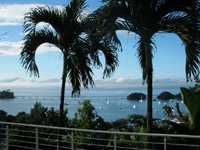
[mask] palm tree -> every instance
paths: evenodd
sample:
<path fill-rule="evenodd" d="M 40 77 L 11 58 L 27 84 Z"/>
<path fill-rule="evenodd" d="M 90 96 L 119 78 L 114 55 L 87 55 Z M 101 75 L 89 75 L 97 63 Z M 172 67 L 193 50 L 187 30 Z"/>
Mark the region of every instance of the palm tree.
<path fill-rule="evenodd" d="M 60 9 L 54 7 L 46 6 L 38 7 L 32 10 L 25 15 L 24 28 L 25 35 L 22 50 L 20 54 L 20 59 L 23 66 L 32 75 L 39 77 L 39 71 L 35 59 L 37 50 L 39 46 L 45 43 L 51 44 L 59 48 L 63 55 L 63 67 L 62 80 L 60 102 L 60 108 L 58 125 L 63 127 L 63 118 L 64 104 L 65 90 L 66 78 L 68 78 L 72 86 L 72 96 L 76 96 L 80 94 L 80 88 L 82 84 L 86 88 L 94 86 L 94 82 L 92 77 L 93 73 L 91 66 L 99 67 L 103 66 L 100 60 L 99 53 L 102 52 L 105 57 L 105 63 L 104 76 L 109 77 L 115 69 L 118 63 L 117 57 L 116 53 L 112 50 L 115 46 L 105 44 L 102 40 L 96 41 L 99 45 L 94 45 L 91 36 L 86 35 L 88 31 L 87 24 L 81 14 L 85 6 L 85 0 L 72 0 L 69 5 L 64 7 Z M 48 25 L 43 28 L 38 28 L 38 24 L 42 22 L 48 23 Z"/>
<path fill-rule="evenodd" d="M 137 51 L 139 60 L 143 75 L 143 81 L 147 83 L 147 93 L 148 97 L 147 108 L 147 129 L 149 133 L 152 132 L 152 100 L 153 86 L 152 82 L 153 76 L 153 51 L 155 44 L 153 39 L 156 34 L 161 33 L 173 33 L 177 35 L 181 40 L 185 46 L 186 58 L 186 76 L 187 80 L 191 79 L 193 75 L 195 77 L 198 72 L 200 61 L 199 62 L 200 50 L 200 4 L 198 0 L 114 0 L 104 0 L 105 5 L 96 10 L 90 17 L 94 20 L 96 18 L 96 28 L 104 34 L 104 39 L 110 40 L 111 43 L 120 45 L 120 42 L 115 31 L 120 30 L 124 30 L 135 33 L 138 39 L 137 46 Z"/>

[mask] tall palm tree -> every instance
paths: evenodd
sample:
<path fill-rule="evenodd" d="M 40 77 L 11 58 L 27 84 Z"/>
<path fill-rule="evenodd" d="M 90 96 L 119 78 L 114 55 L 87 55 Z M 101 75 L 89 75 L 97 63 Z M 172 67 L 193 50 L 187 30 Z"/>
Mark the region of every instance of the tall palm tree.
<path fill-rule="evenodd" d="M 37 50 L 39 46 L 45 43 L 49 43 L 59 48 L 63 55 L 63 65 L 62 80 L 60 102 L 60 109 L 58 125 L 63 127 L 63 118 L 64 104 L 65 90 L 66 78 L 68 78 L 72 86 L 72 96 L 80 95 L 80 88 L 82 84 L 86 88 L 94 86 L 94 82 L 92 77 L 93 73 L 92 68 L 91 70 L 92 65 L 99 67 L 103 66 L 100 60 L 99 53 L 102 52 L 105 57 L 105 68 L 103 73 L 105 77 L 109 77 L 115 69 L 118 63 L 117 56 L 112 48 L 116 48 L 110 44 L 106 44 L 101 40 L 94 41 L 98 44 L 94 44 L 91 37 L 87 35 L 88 30 L 87 24 L 81 14 L 85 6 L 85 0 L 72 0 L 70 4 L 60 9 L 54 7 L 46 6 L 38 7 L 32 10 L 25 15 L 24 28 L 25 35 L 22 50 L 20 54 L 20 59 L 23 66 L 32 75 L 39 77 L 39 71 L 35 59 Z M 38 24 L 42 22 L 48 23 L 48 25 L 43 28 L 38 28 Z"/>
<path fill-rule="evenodd" d="M 153 51 L 155 44 L 153 39 L 156 34 L 161 33 L 173 33 L 177 35 L 181 40 L 185 46 L 186 58 L 186 76 L 187 80 L 191 79 L 193 75 L 195 77 L 198 72 L 200 61 L 199 62 L 200 50 L 200 2 L 197 0 L 104 0 L 105 5 L 96 10 L 90 17 L 94 20 L 96 20 L 96 28 L 104 34 L 104 39 L 108 39 L 111 43 L 120 45 L 120 42 L 115 31 L 120 30 L 125 30 L 129 32 L 133 32 L 137 35 L 136 37 L 138 38 L 137 49 L 138 56 L 143 75 L 143 81 L 147 83 L 147 92 L 148 98 L 147 107 L 147 128 L 148 132 L 152 132 L 152 100 L 153 86 L 152 82 L 153 76 Z"/>

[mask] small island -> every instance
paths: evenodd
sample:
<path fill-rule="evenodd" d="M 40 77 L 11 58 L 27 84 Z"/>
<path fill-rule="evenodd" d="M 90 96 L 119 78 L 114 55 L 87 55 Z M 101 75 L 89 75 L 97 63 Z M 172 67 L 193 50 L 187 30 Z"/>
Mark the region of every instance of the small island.
<path fill-rule="evenodd" d="M 167 100 L 174 99 L 181 100 L 182 98 L 180 93 L 179 93 L 176 95 L 173 94 L 167 91 L 163 91 L 165 92 L 159 93 L 161 94 L 157 96 L 158 99 L 163 100 Z"/>
<path fill-rule="evenodd" d="M 0 99 L 11 99 L 15 98 L 14 93 L 15 92 L 13 92 L 8 89 L 6 90 L 4 90 L 0 92 Z"/>
<path fill-rule="evenodd" d="M 146 95 L 142 93 L 140 93 L 134 92 L 136 93 L 132 93 L 129 95 L 127 97 L 128 100 L 142 100 L 140 99 L 145 100 L 146 99 Z"/>

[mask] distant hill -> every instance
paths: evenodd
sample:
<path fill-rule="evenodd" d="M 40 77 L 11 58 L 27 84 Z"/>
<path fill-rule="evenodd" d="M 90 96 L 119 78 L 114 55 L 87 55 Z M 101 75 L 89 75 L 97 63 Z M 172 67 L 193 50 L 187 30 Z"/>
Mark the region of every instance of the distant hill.
<path fill-rule="evenodd" d="M 181 100 L 182 98 L 180 93 L 176 95 L 173 94 L 167 91 L 163 91 L 165 92 L 159 93 L 161 94 L 156 97 L 161 100 L 165 100 L 176 99 Z"/>
<path fill-rule="evenodd" d="M 142 100 L 146 99 L 146 95 L 142 93 L 140 93 L 134 92 L 136 93 L 132 93 L 127 96 L 127 99 L 130 100 L 141 100 L 142 98 Z"/>
<path fill-rule="evenodd" d="M 0 92 L 0 99 L 11 99 L 15 98 L 14 93 L 8 89 L 9 90 L 4 90 Z"/>

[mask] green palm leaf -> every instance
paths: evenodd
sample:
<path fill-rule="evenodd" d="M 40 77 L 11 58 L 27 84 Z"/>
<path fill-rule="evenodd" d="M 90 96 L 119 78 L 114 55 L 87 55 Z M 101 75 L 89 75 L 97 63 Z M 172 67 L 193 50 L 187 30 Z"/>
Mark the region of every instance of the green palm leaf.
<path fill-rule="evenodd" d="M 43 22 L 47 23 L 52 26 L 53 26 L 54 30 L 58 33 L 62 33 L 63 29 L 62 22 L 63 21 L 62 16 L 62 11 L 56 8 L 48 6 L 44 6 L 42 7 L 38 7 L 34 9 L 26 14 L 25 13 L 24 22 L 24 32 L 34 32 L 36 31 L 36 27 L 39 23 Z"/>
<path fill-rule="evenodd" d="M 39 73 L 38 68 L 35 61 L 35 57 L 36 51 L 38 48 L 40 46 L 45 43 L 49 43 L 54 45 L 58 47 L 59 47 L 59 41 L 58 36 L 53 33 L 52 31 L 48 30 L 40 30 L 40 31 L 32 33 L 27 34 L 24 39 L 25 41 L 23 45 L 22 50 L 20 54 L 20 60 L 22 64 L 23 67 L 29 71 L 30 71 L 30 75 L 32 74 L 39 77 Z"/>
<path fill-rule="evenodd" d="M 26 32 L 22 48 L 22 52 L 20 54 L 20 60 L 24 68 L 32 75 L 39 77 L 39 72 L 38 68 L 36 64 L 35 57 L 36 52 L 39 46 L 45 43 L 50 43 L 57 47 L 62 51 L 63 55 L 63 65 L 62 84 L 61 89 L 60 112 L 59 125 L 62 126 L 62 121 L 64 113 L 64 104 L 65 90 L 66 79 L 67 77 L 72 87 L 72 96 L 77 96 L 80 94 L 81 86 L 86 88 L 94 86 L 92 66 L 93 65 L 96 67 L 102 67 L 100 59 L 99 52 L 102 51 L 105 56 L 105 63 L 104 76 L 109 77 L 113 73 L 118 62 L 116 52 L 114 51 L 118 48 L 114 44 L 107 42 L 103 42 L 102 35 L 95 36 L 95 38 L 90 37 L 90 33 L 98 33 L 92 28 L 90 29 L 92 21 L 88 23 L 84 20 L 89 20 L 84 18 L 81 13 L 85 7 L 85 0 L 72 0 L 69 5 L 66 6 L 61 9 L 55 8 L 56 7 L 44 6 L 35 8 L 25 15 L 24 22 L 24 32 Z M 48 26 L 38 29 L 37 25 L 43 22 L 48 23 Z"/>
<path fill-rule="evenodd" d="M 153 41 L 155 34 L 160 33 L 175 33 L 182 41 L 185 47 L 186 57 L 186 78 L 188 79 L 195 78 L 199 72 L 199 68 L 200 62 L 199 58 L 200 44 L 200 2 L 197 0 L 114 0 L 102 0 L 106 4 L 95 11 L 93 19 L 97 18 L 95 22 L 98 30 L 102 32 L 103 38 L 112 43 L 121 43 L 115 33 L 118 30 L 125 30 L 129 32 L 133 32 L 138 35 L 135 37 L 139 38 L 137 45 L 137 51 L 140 65 L 142 69 L 143 75 L 143 80 L 147 82 L 148 87 L 148 91 L 147 120 L 147 127 L 148 132 L 151 132 L 152 122 L 152 93 L 153 61 L 152 63 L 153 55 L 153 49 L 155 45 Z"/>

